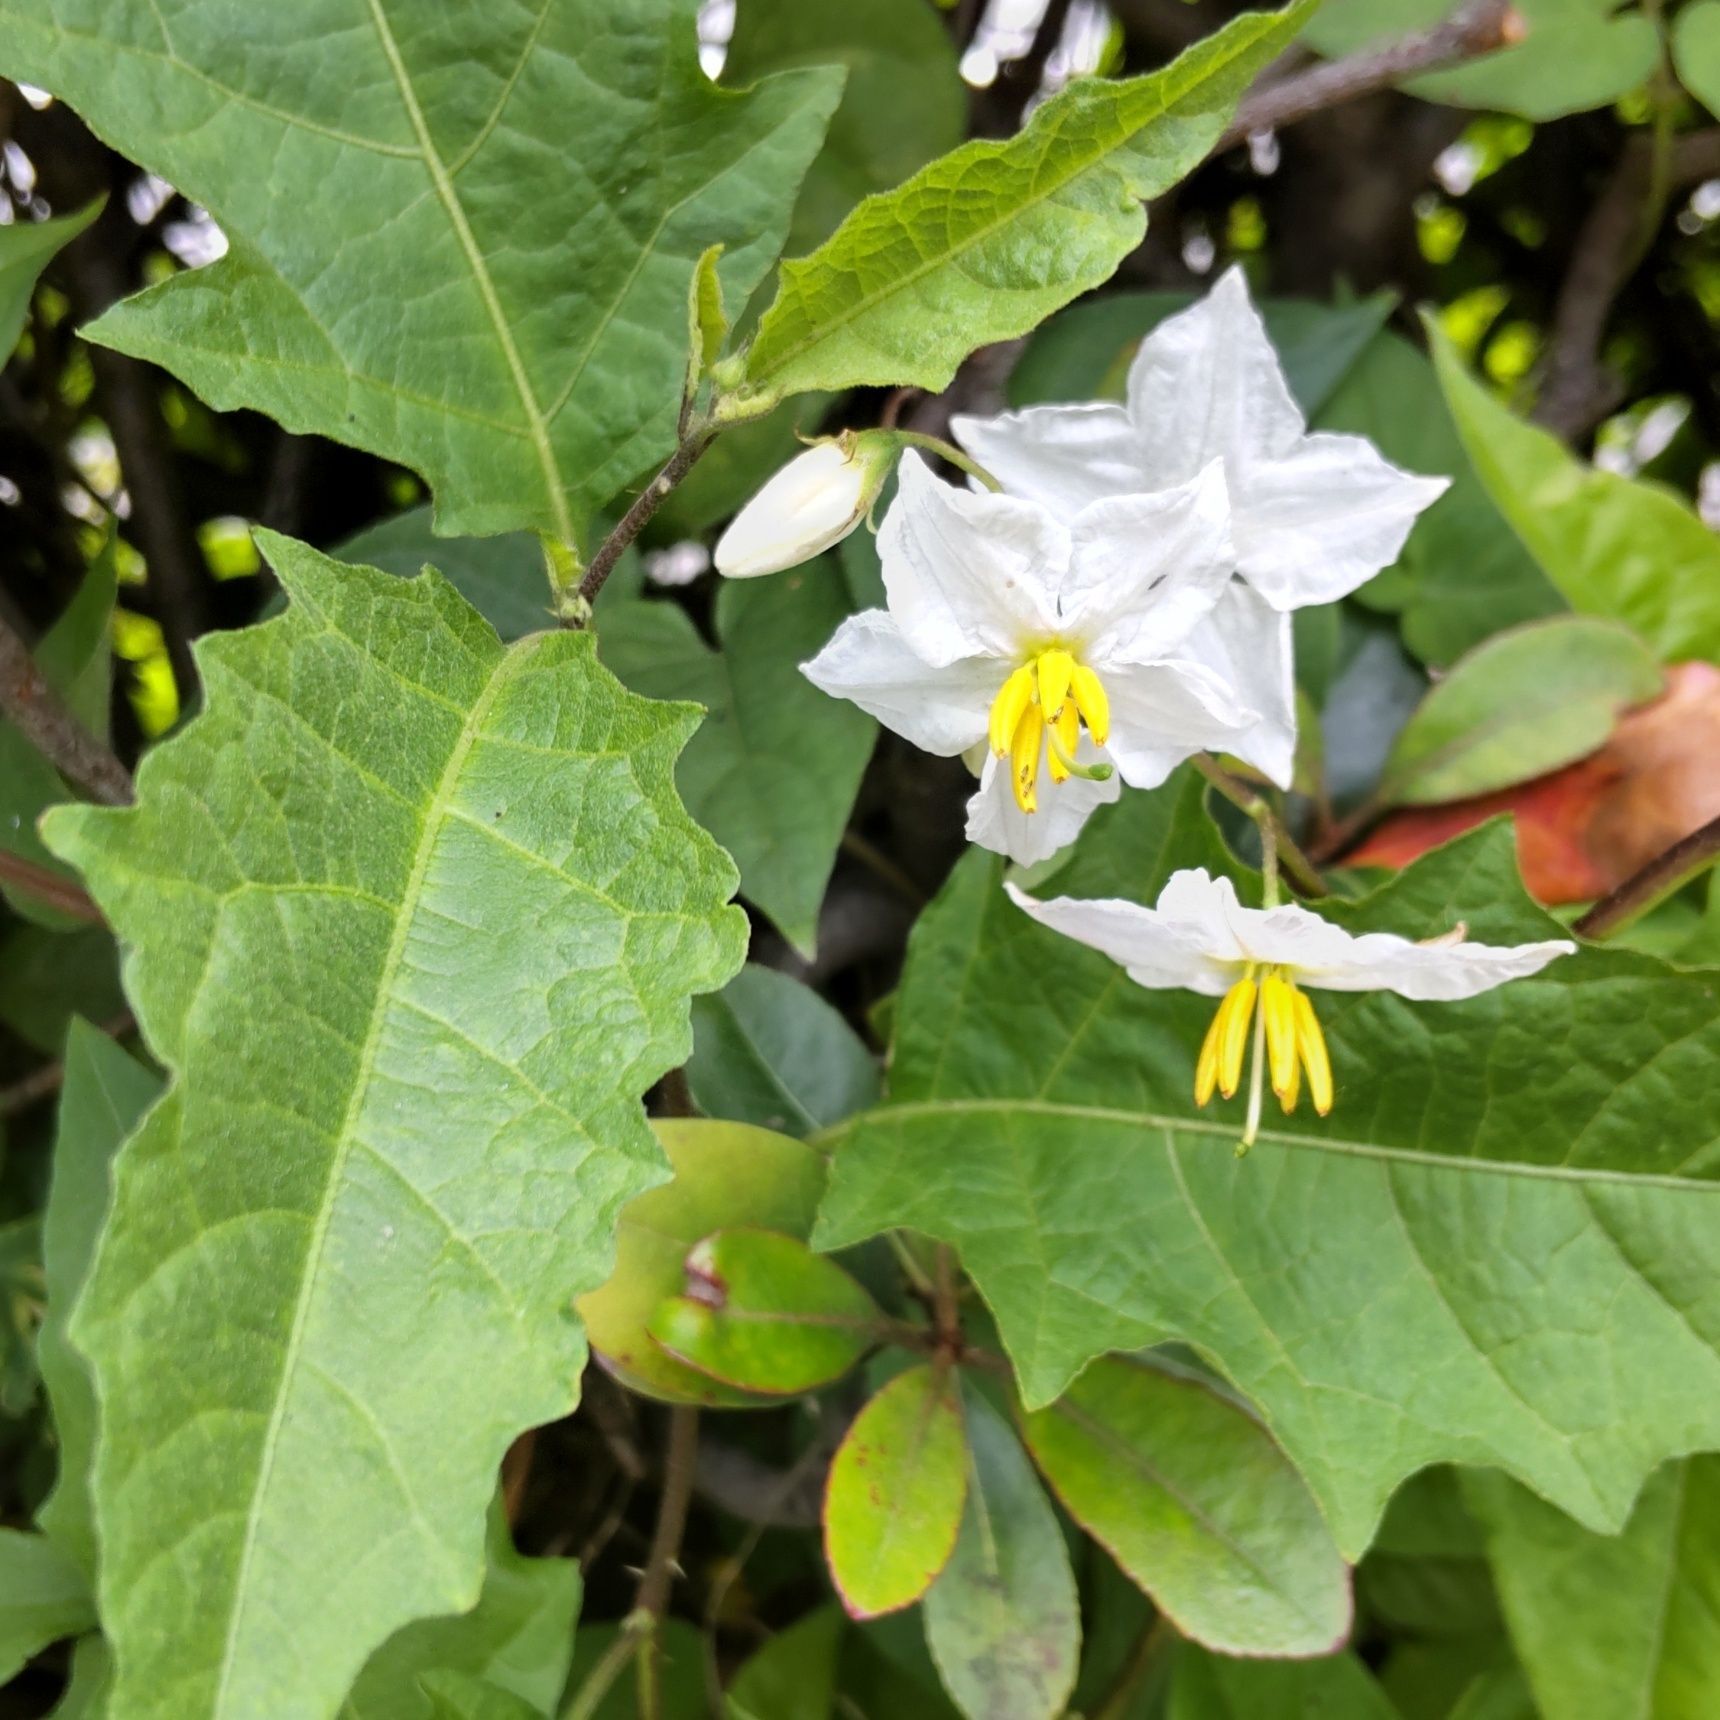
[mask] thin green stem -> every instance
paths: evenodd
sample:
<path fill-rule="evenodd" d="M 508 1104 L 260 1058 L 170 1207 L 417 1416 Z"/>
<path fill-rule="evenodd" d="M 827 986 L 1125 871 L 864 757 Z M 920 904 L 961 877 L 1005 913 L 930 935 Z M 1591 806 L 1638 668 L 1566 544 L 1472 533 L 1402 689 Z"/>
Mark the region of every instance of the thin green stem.
<path fill-rule="evenodd" d="M 1330 893 L 1317 869 L 1291 838 L 1269 803 L 1245 784 L 1226 771 L 1208 754 L 1196 753 L 1190 761 L 1218 792 L 1255 822 L 1261 833 L 1264 852 L 1269 828 L 1272 835 L 1274 861 L 1304 895 L 1321 899 Z"/>
<path fill-rule="evenodd" d="M 902 444 L 926 449 L 976 478 L 992 492 L 1002 492 L 1002 483 L 986 469 L 960 449 L 947 441 L 921 432 L 898 430 L 891 432 Z"/>

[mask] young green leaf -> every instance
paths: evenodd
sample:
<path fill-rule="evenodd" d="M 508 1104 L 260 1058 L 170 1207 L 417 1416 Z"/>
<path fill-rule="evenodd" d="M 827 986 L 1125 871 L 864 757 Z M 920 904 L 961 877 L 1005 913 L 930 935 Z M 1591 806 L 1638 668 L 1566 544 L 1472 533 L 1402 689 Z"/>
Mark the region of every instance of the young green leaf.
<path fill-rule="evenodd" d="M 980 345 L 1020 335 L 1082 292 L 1106 280 L 1146 231 L 1144 203 L 1181 179 L 1213 148 L 1250 80 L 1288 44 L 1313 11 L 1311 0 L 1301 0 L 1280 12 L 1245 14 L 1162 70 L 1126 81 L 1079 79 L 1040 106 L 1021 133 L 1008 141 L 975 140 L 934 161 L 895 190 L 863 202 L 817 252 L 782 266 L 780 286 L 748 353 L 745 410 L 756 411 L 788 394 L 859 385 L 916 384 L 936 393 L 948 384 L 963 356 Z"/>
<path fill-rule="evenodd" d="M 1498 635 L 1462 659 L 1429 693 L 1399 735 L 1388 758 L 1377 795 L 1382 804 L 1430 804 L 1482 794 L 1519 783 L 1586 756 L 1604 743 L 1622 711 L 1656 696 L 1664 680 L 1648 648 L 1625 627 L 1595 618 L 1574 616 L 1541 621 Z"/>
<path fill-rule="evenodd" d="M 800 664 L 818 653 L 849 611 L 835 564 L 825 559 L 771 579 L 724 582 L 717 594 L 716 621 L 721 650 L 707 647 L 685 610 L 671 603 L 626 603 L 599 620 L 599 651 L 603 662 L 633 690 L 657 698 L 696 700 L 709 712 L 677 768 L 677 786 L 691 813 L 731 852 L 740 868 L 742 893 L 768 915 L 803 956 L 813 955 L 823 894 L 877 732 L 874 720 L 845 701 L 828 699 L 800 674 Z"/>
<path fill-rule="evenodd" d="M 1003 896 L 990 858 L 971 854 L 916 929 L 902 985 L 889 1103 L 844 1128 L 815 1243 L 829 1249 L 898 1226 L 953 1242 L 997 1318 L 1030 1408 L 1053 1400 L 1095 1354 L 1185 1338 L 1258 1408 L 1317 1496 L 1346 1557 L 1363 1552 L 1385 1501 L 1403 1477 L 1437 1460 L 1504 1467 L 1599 1530 L 1621 1526 L 1643 1477 L 1665 1457 L 1720 1438 L 1720 1154 L 1720 999 L 1709 977 L 1622 952 L 1588 949 L 1527 980 L 1463 1004 L 1410 1004 L 1389 994 L 1325 994 L 1320 1007 L 1338 1084 L 1333 1114 L 1272 1119 L 1249 1158 L 1234 1157 L 1242 1116 L 1193 1106 L 1194 1058 L 1213 1014 L 1209 999 L 1136 987 L 1110 962 L 1036 927 Z M 1463 919 L 1481 942 L 1531 942 L 1558 930 L 1522 893 L 1508 830 L 1496 825 L 1433 853 L 1373 896 L 1326 912 L 1346 928 L 1434 937 Z M 1232 867 L 1202 812 L 1199 781 L 1186 776 L 1156 794 L 1131 794 L 1096 818 L 1056 881 L 1059 893 L 1151 901 L 1175 866 Z M 1021 1011 L 1000 1012 L 998 998 L 1031 1000 Z"/>
<path fill-rule="evenodd" d="M 160 1090 L 160 1080 L 104 1034 L 75 1018 L 68 1033 L 51 1183 L 43 1216 L 43 1263 L 47 1309 L 38 1337 L 38 1361 L 50 1404 L 59 1451 L 57 1484 L 37 1512 L 38 1525 L 93 1585 L 97 1551 L 88 1477 L 95 1443 L 97 1408 L 88 1366 L 66 1338 L 67 1322 L 83 1288 L 108 1208 L 112 1158 Z"/>
<path fill-rule="evenodd" d="M 947 1566 L 924 1598 L 926 1640 L 945 1686 L 969 1720 L 1052 1720 L 1063 1712 L 1076 1676 L 1081 1644 L 1080 1604 L 1061 1527 L 1012 1428 L 971 1385 L 963 1393 L 970 1466 L 966 1503 L 957 1542 Z"/>
<path fill-rule="evenodd" d="M 1579 612 L 1615 618 L 1632 627 L 1665 662 L 1697 657 L 1720 661 L 1720 541 L 1679 494 L 1650 481 L 1630 479 L 1583 464 L 1551 434 L 1516 417 L 1468 372 L 1448 339 L 1430 321 L 1429 334 L 1440 382 L 1470 457 L 1498 507 L 1556 587 Z"/>
<path fill-rule="evenodd" d="M 104 199 L 97 199 L 75 213 L 41 221 L 16 220 L 0 230 L 0 363 L 11 356 L 21 337 L 38 278 L 56 253 L 91 225 L 101 212 Z"/>
<path fill-rule="evenodd" d="M 1199 1380 L 1116 1356 L 1095 1361 L 1061 1400 L 1025 1419 L 1027 1440 L 1036 1460 L 1068 1510 L 1148 1593 L 1183 1635 L 1225 1653 L 1293 1657 L 1329 1655 L 1346 1638 L 1352 1615 L 1349 1573 L 1306 1486 L 1266 1430 L 1242 1408 Z"/>
<path fill-rule="evenodd" d="M 1654 1716 L 1654 1720 L 1707 1720 L 1720 1684 L 1720 1541 L 1720 1458 L 1708 1454 L 1667 1465 L 1646 1485 L 1622 1534 L 1595 1535 L 1505 1477 L 1483 1474 L 1465 1476 L 1464 1494 L 1486 1527 L 1487 1546 L 1513 1641 L 1544 1720 L 1587 1720 L 1603 1714 Z"/>
<path fill-rule="evenodd" d="M 717 995 L 697 999 L 693 1007 L 694 1051 L 685 1071 L 695 1104 L 710 1116 L 737 1119 L 798 1136 L 812 1134 L 866 1107 L 880 1096 L 881 1076 L 876 1058 L 840 1014 L 816 992 L 776 970 L 749 964 Z"/>
<path fill-rule="evenodd" d="M 688 305 L 689 333 L 689 360 L 684 392 L 687 399 L 692 399 L 705 372 L 719 358 L 729 327 L 729 319 L 724 306 L 722 282 L 717 267 L 724 249 L 720 243 L 707 248 L 698 258 L 689 288 Z"/>
<path fill-rule="evenodd" d="M 45 1537 L 0 1527 L 0 1684 L 10 1680 L 30 1658 L 52 1643 L 93 1628 L 97 1620 L 88 1582 L 78 1567 Z"/>
<path fill-rule="evenodd" d="M 0 0 L 0 70 L 62 96 L 107 140 L 210 210 L 231 242 L 225 257 L 122 303 L 85 332 L 166 367 L 221 410 L 245 406 L 411 466 L 431 482 L 442 531 L 478 535 L 529 527 L 575 544 L 583 517 L 672 448 L 687 357 L 687 294 L 698 255 L 721 241 L 724 291 L 742 303 L 776 257 L 801 179 L 841 93 L 840 70 L 784 73 L 743 94 L 715 89 L 697 62 L 696 0 L 546 0 L 530 7 L 448 7 L 443 0 L 332 0 L 310 28 L 295 8 L 252 8 L 241 54 L 218 12 L 129 5 L 92 33 L 82 0 Z"/>
<path fill-rule="evenodd" d="M 175 1081 L 117 1158 L 112 1217 L 72 1325 L 103 1404 L 93 1491 L 102 1546 L 103 1618 L 116 1647 L 115 1709 L 137 1718 L 333 1713 L 369 1652 L 412 1618 L 469 1608 L 479 1596 L 483 1516 L 501 1454 L 514 1436 L 571 1408 L 585 1348 L 568 1301 L 606 1276 L 619 1208 L 664 1175 L 638 1096 L 686 1054 L 688 994 L 720 985 L 740 963 L 745 922 L 726 902 L 734 871 L 674 799 L 672 769 L 694 714 L 631 698 L 597 665 L 588 635 L 541 633 L 508 649 L 439 576 L 403 581 L 267 535 L 263 543 L 292 600 L 279 621 L 202 643 L 206 711 L 144 762 L 134 809 L 58 808 L 47 824 L 50 847 L 77 864 L 128 949 L 127 984 L 146 1039 Z"/>
<path fill-rule="evenodd" d="M 577 1302 L 598 1358 L 632 1388 L 665 1401 L 740 1408 L 767 1400 L 725 1387 L 674 1359 L 648 1338 L 646 1325 L 661 1302 L 683 1290 L 685 1256 L 701 1238 L 731 1225 L 754 1224 L 803 1239 L 810 1231 L 825 1179 L 824 1159 L 799 1141 L 741 1124 L 667 1119 L 653 1125 L 673 1169 L 673 1181 L 638 1196 L 621 1212 L 614 1268 L 606 1283 Z"/>
<path fill-rule="evenodd" d="M 919 1365 L 898 1374 L 867 1403 L 851 1425 L 831 1464 L 824 1505 L 824 1546 L 832 1578 L 849 1616 L 863 1620 L 904 1608 L 923 1596 L 945 1567 L 956 1543 L 965 1504 L 968 1465 L 958 1378 L 947 1366 Z"/>
<path fill-rule="evenodd" d="M 436 1711 L 425 1680 L 438 1674 L 456 1674 L 510 1694 L 534 1715 L 553 1714 L 568 1675 L 581 1596 L 579 1566 L 572 1559 L 523 1557 L 516 1550 L 500 1499 L 492 1504 L 487 1527 L 487 1568 L 476 1608 L 452 1617 L 420 1620 L 396 1634 L 372 1655 L 339 1713 L 339 1720 L 432 1720 Z"/>
<path fill-rule="evenodd" d="M 648 1335 L 674 1358 L 732 1388 L 781 1396 L 806 1393 L 845 1374 L 877 1341 L 881 1313 L 867 1292 L 843 1269 L 796 1238 L 756 1227 L 721 1231 L 697 1244 L 686 1257 L 687 1294 L 662 1301 L 648 1321 Z"/>

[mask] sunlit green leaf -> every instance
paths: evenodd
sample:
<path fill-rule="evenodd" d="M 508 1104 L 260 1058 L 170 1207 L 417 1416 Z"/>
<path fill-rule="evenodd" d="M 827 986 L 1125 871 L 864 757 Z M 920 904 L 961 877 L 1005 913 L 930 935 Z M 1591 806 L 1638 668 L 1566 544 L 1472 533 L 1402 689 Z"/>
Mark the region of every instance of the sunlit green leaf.
<path fill-rule="evenodd" d="M 694 0 L 550 0 L 450 8 L 440 0 L 315 0 L 314 6 L 248 8 L 240 52 L 227 0 L 122 0 L 91 31 L 85 0 L 2 0 L 0 70 L 54 91 L 119 149 L 210 210 L 231 242 L 226 256 L 117 306 L 89 331 L 99 340 L 167 366 L 217 408 L 256 407 L 297 431 L 318 432 L 414 467 L 434 488 L 440 527 L 452 535 L 537 527 L 571 543 L 591 510 L 672 448 L 687 356 L 686 294 L 698 254 L 721 241 L 723 287 L 741 303 L 775 259 L 801 178 L 840 94 L 840 71 L 786 73 L 743 95 L 715 89 L 697 63 Z"/>
<path fill-rule="evenodd" d="M 1347 1557 L 1360 1555 L 1396 1483 L 1436 1460 L 1505 1467 L 1597 1528 L 1621 1525 L 1641 1479 L 1667 1455 L 1720 1440 L 1720 1192 L 1710 1179 L 1720 1167 L 1720 998 L 1710 978 L 1622 952 L 1588 951 L 1463 1005 L 1410 1004 L 1388 993 L 1318 995 L 1338 1079 L 1331 1117 L 1271 1118 L 1249 1157 L 1235 1157 L 1241 1106 L 1201 1113 L 1192 1106 L 1193 1060 L 1212 1014 L 1212 1000 L 1133 986 L 1110 961 L 1036 926 L 1003 896 L 991 857 L 971 854 L 916 930 L 901 991 L 889 1103 L 843 1127 L 816 1243 L 838 1247 L 893 1226 L 953 1241 L 997 1317 L 1030 1406 L 1054 1399 L 1095 1354 L 1184 1338 L 1253 1401 L 1316 1493 Z M 1431 937 L 1467 920 L 1472 938 L 1501 944 L 1544 938 L 1557 929 L 1521 892 L 1509 831 L 1494 826 L 1429 856 L 1374 896 L 1327 911 L 1348 927 Z M 1174 866 L 1233 867 L 1200 810 L 1198 783 L 1186 781 L 1102 811 L 1054 882 L 1057 893 L 1152 900 Z"/>
<path fill-rule="evenodd" d="M 748 387 L 762 401 L 812 389 L 912 383 L 936 391 L 947 385 L 964 355 L 978 346 L 1024 333 L 1055 309 L 1106 279 L 1146 231 L 1145 202 L 1178 181 L 1211 150 L 1250 80 L 1281 51 L 1309 14 L 1301 0 L 1281 13 L 1247 13 L 1161 71 L 1126 81 L 1078 80 L 1038 107 L 1020 134 L 1005 142 L 974 140 L 927 166 L 896 190 L 863 203 L 811 257 L 784 264 L 778 294 L 760 322 L 747 362 Z"/>
<path fill-rule="evenodd" d="M 687 995 L 720 985 L 740 962 L 743 922 L 724 904 L 734 873 L 676 803 L 670 777 L 693 714 L 631 698 L 596 664 L 589 635 L 542 633 L 508 649 L 440 577 L 400 580 L 267 536 L 263 543 L 293 602 L 281 620 L 201 645 L 207 711 L 145 760 L 133 810 L 58 809 L 48 823 L 49 844 L 76 863 L 127 948 L 127 988 L 150 1046 L 176 1079 L 117 1160 L 113 1212 L 72 1332 L 94 1366 L 103 1413 L 95 1473 L 105 1624 L 117 1647 L 116 1710 L 140 1717 L 333 1712 L 371 1649 L 413 1618 L 469 1608 L 479 1596 L 483 1513 L 508 1441 L 572 1406 L 584 1344 L 568 1302 L 607 1274 L 619 1208 L 665 1173 L 637 1099 L 687 1052 Z"/>

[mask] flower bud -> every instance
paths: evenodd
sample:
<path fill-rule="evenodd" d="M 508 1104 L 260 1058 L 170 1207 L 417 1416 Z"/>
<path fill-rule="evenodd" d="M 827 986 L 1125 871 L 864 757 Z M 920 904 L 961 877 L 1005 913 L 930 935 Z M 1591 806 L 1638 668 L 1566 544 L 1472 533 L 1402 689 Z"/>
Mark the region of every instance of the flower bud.
<path fill-rule="evenodd" d="M 714 555 L 718 571 L 729 577 L 752 577 L 777 572 L 804 562 L 840 541 L 855 529 L 873 505 L 899 452 L 899 440 L 889 431 L 866 431 L 817 442 L 778 471 L 737 515 L 719 541 Z"/>

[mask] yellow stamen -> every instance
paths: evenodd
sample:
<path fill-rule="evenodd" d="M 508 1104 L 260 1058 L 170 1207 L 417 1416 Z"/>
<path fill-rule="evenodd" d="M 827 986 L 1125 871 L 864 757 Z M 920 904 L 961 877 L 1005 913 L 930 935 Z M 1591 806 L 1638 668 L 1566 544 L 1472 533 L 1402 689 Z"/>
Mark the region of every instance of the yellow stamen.
<path fill-rule="evenodd" d="M 1048 762 L 1050 775 L 1054 783 L 1066 782 L 1073 773 L 1072 767 L 1079 736 L 1079 716 L 1073 703 L 1066 701 L 1056 718 L 1047 723 L 1052 742 Z"/>
<path fill-rule="evenodd" d="M 1284 1090 L 1277 1092 L 1282 1111 L 1287 1115 L 1293 1113 L 1300 1097 L 1302 1073 L 1300 1061 L 1292 1061 L 1289 1083 Z"/>
<path fill-rule="evenodd" d="M 1246 976 L 1235 984 L 1227 994 L 1220 1011 L 1225 1023 L 1221 1041 L 1218 1086 L 1225 1099 L 1233 1098 L 1240 1083 L 1249 1030 L 1258 989 L 1252 977 Z"/>
<path fill-rule="evenodd" d="M 1030 706 L 1023 714 L 1014 731 L 1010 756 L 1013 792 L 1018 806 L 1022 812 L 1031 814 L 1037 810 L 1036 781 L 1045 728 L 1043 715 L 1037 706 Z"/>
<path fill-rule="evenodd" d="M 1318 1114 L 1324 1116 L 1330 1112 L 1333 1101 L 1332 1072 L 1326 1043 L 1312 1004 L 1304 992 L 1298 990 L 1294 992 L 1295 1010 L 1296 1048 L 1307 1073 L 1311 1099 Z"/>
<path fill-rule="evenodd" d="M 1014 736 L 1023 716 L 1033 701 L 1036 678 L 1032 663 L 1020 667 L 1011 674 L 998 694 L 991 709 L 988 736 L 991 749 L 1000 759 L 1010 754 Z"/>
<path fill-rule="evenodd" d="M 1104 747 L 1108 738 L 1109 712 L 1108 698 L 1098 675 L 1085 665 L 1075 664 L 1072 670 L 1069 689 L 1080 717 L 1097 746 Z"/>
<path fill-rule="evenodd" d="M 1229 1000 L 1228 995 L 1214 1015 L 1204 1038 L 1197 1062 L 1195 1085 L 1195 1101 L 1198 1107 L 1204 1107 L 1210 1100 L 1216 1088 L 1219 1070 L 1223 1032 Z"/>
<path fill-rule="evenodd" d="M 1295 1000 L 1298 994 L 1294 986 L 1281 971 L 1275 970 L 1268 973 L 1261 986 L 1261 1008 L 1265 1023 L 1265 1034 L 1272 1088 L 1281 1101 L 1296 1079 L 1297 1061 L 1296 1017 Z"/>
<path fill-rule="evenodd" d="M 1037 660 L 1037 673 L 1039 701 L 1047 722 L 1055 721 L 1063 714 L 1075 667 L 1074 660 L 1066 649 L 1054 647 L 1043 652 Z"/>

